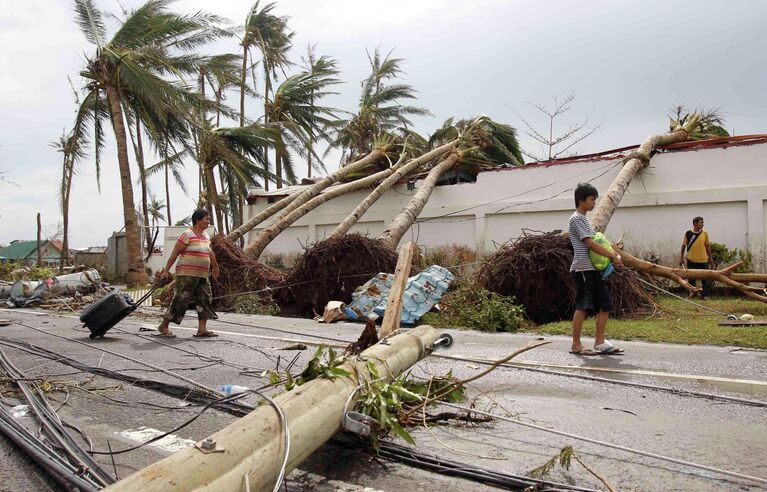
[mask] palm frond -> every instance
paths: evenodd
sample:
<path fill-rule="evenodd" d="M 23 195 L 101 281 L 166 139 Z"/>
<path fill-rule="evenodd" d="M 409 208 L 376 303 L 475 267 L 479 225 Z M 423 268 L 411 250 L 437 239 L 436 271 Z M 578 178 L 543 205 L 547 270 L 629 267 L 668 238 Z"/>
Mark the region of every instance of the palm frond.
<path fill-rule="evenodd" d="M 100 50 L 105 43 L 106 30 L 101 12 L 95 6 L 92 0 L 75 0 L 75 7 L 76 19 L 81 31 L 85 36 L 88 41 L 95 44 Z"/>

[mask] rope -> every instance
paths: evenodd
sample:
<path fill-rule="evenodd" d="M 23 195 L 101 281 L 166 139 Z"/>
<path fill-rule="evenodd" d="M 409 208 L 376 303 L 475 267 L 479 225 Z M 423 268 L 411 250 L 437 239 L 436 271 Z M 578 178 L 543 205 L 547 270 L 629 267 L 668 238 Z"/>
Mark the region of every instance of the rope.
<path fill-rule="evenodd" d="M 734 315 L 723 312 L 696 302 L 682 296 L 680 296 L 658 286 L 639 277 L 637 277 L 639 281 L 657 290 L 676 298 L 694 305 L 698 307 L 715 313 L 727 317 Z"/>
<path fill-rule="evenodd" d="M 602 446 L 611 448 L 630 453 L 665 461 L 680 465 L 703 470 L 719 474 L 752 481 L 767 485 L 767 479 L 748 475 L 728 470 L 721 469 L 661 455 L 619 445 L 557 430 L 522 421 L 514 418 L 499 415 L 463 406 L 445 402 L 441 402 L 443 405 L 471 412 L 542 431 Z"/>

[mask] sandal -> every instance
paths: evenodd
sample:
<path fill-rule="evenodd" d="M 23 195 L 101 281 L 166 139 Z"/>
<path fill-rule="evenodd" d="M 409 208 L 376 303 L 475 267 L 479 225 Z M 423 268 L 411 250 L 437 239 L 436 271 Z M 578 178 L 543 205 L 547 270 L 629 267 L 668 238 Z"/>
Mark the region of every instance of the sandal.
<path fill-rule="evenodd" d="M 605 343 L 595 346 L 594 348 L 599 354 L 604 355 L 622 355 L 626 352 L 624 350 L 618 347 L 613 345 L 609 342 L 606 341 Z"/>
<path fill-rule="evenodd" d="M 164 338 L 176 338 L 176 335 L 171 332 L 164 333 L 160 332 L 161 333 L 155 333 L 150 335 L 150 336 Z"/>
<path fill-rule="evenodd" d="M 582 347 L 581 349 L 577 350 L 570 350 L 569 353 L 571 354 L 585 356 L 592 356 L 601 355 L 601 353 L 593 349 L 586 347 Z"/>
<path fill-rule="evenodd" d="M 206 333 L 200 334 L 195 334 L 192 336 L 199 338 L 209 338 L 216 337 L 220 336 L 216 333 L 209 331 L 204 332 Z"/>

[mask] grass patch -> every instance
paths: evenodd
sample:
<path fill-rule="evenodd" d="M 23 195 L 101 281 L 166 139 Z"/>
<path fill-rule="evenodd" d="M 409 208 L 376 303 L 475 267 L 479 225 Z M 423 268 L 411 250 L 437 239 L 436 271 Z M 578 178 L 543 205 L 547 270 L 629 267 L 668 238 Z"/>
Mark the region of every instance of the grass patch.
<path fill-rule="evenodd" d="M 609 339 L 688 344 L 702 344 L 722 346 L 734 346 L 767 349 L 767 326 L 749 326 L 739 327 L 717 326 L 722 317 L 691 304 L 669 296 L 662 296 L 657 299 L 660 307 L 657 313 L 648 319 L 636 319 L 610 320 L 607 327 L 607 335 Z M 751 314 L 758 318 L 767 318 L 767 304 L 742 298 L 719 297 L 706 300 L 701 303 L 711 308 L 736 315 Z M 526 331 L 542 334 L 571 335 L 571 324 L 568 320 L 540 325 L 533 325 L 526 327 Z M 588 336 L 595 336 L 595 320 L 591 318 L 584 323 L 583 333 Z"/>

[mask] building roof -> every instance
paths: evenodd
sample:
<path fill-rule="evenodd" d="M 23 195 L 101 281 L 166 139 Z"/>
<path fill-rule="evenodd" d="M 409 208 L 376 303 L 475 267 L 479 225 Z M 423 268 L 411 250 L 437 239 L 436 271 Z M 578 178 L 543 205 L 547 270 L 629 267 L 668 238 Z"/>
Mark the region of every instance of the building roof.
<path fill-rule="evenodd" d="M 34 239 L 33 241 L 16 241 L 1 250 L 0 251 L 0 255 L 10 260 L 25 259 L 35 252 L 37 247 L 37 243 Z"/>
<path fill-rule="evenodd" d="M 659 147 L 657 150 L 661 152 L 672 152 L 704 150 L 737 146 L 743 146 L 767 143 L 767 134 L 754 134 L 737 136 L 719 137 L 694 141 L 687 141 Z M 638 149 L 639 144 L 590 154 L 586 154 L 545 161 L 529 163 L 522 166 L 500 166 L 496 168 L 488 168 L 480 169 L 479 172 L 491 172 L 510 171 L 534 167 L 544 167 L 582 162 L 622 159 L 632 151 Z M 306 189 L 308 185 L 301 185 L 288 186 L 270 191 L 258 190 L 250 190 L 247 200 L 249 204 L 254 204 L 257 198 L 270 198 L 275 201 Z M 405 177 L 401 182 L 406 182 L 420 179 L 426 172 L 418 175 Z M 322 192 L 325 192 L 344 183 L 340 183 L 328 188 Z"/>

